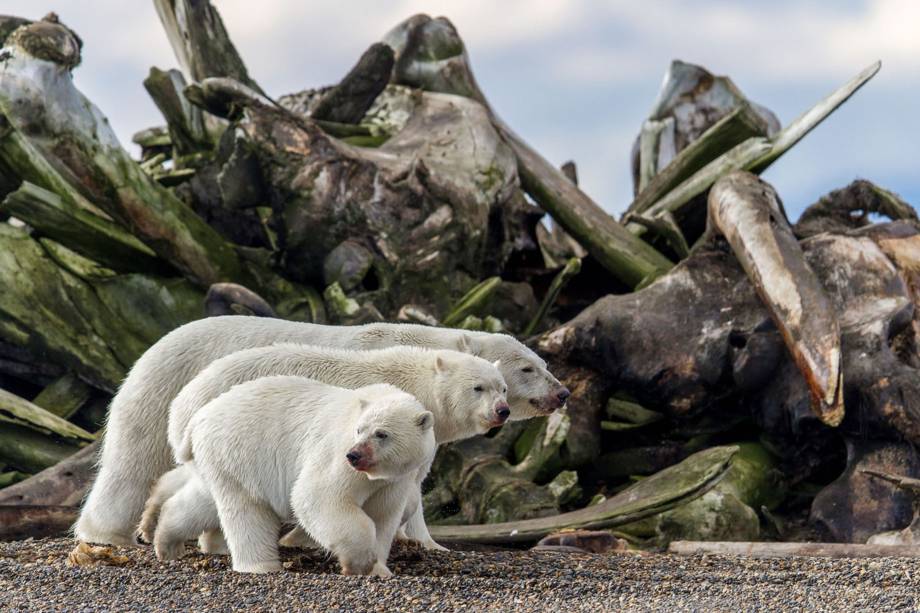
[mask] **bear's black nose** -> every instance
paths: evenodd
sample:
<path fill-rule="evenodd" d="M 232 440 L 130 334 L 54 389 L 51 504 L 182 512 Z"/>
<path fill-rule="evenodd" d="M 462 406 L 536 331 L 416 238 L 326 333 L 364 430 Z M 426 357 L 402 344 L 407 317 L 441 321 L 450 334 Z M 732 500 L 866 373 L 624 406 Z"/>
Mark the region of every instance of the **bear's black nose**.
<path fill-rule="evenodd" d="M 496 414 L 502 421 L 507 420 L 510 415 L 510 407 L 506 404 L 501 404 L 496 409 Z"/>
<path fill-rule="evenodd" d="M 557 398 L 560 404 L 564 404 L 569 397 L 571 396 L 571 392 L 567 388 L 563 387 L 557 394 Z"/>
<path fill-rule="evenodd" d="M 355 465 L 362 459 L 362 455 L 358 452 L 354 451 L 351 451 L 346 454 L 346 458 L 351 465 Z"/>

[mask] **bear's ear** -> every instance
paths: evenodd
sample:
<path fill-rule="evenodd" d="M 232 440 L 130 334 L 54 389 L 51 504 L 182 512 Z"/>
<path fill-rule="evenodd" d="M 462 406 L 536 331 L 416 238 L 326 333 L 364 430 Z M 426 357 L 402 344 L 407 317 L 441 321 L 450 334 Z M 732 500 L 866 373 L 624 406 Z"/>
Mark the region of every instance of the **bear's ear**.
<path fill-rule="evenodd" d="M 441 355 L 437 355 L 435 362 L 435 371 L 439 373 L 445 372 L 447 369 L 447 363 Z"/>
<path fill-rule="evenodd" d="M 493 366 L 497 369 L 501 368 L 500 367 L 501 361 L 499 360 L 495 360 L 497 361 L 493 362 Z"/>
<path fill-rule="evenodd" d="M 481 348 L 480 344 L 469 334 L 463 334 L 459 336 L 456 345 L 458 351 L 474 355 L 479 355 Z"/>
<path fill-rule="evenodd" d="M 370 404 L 368 399 L 364 398 L 359 398 L 359 407 L 361 410 L 365 410 L 369 405 Z"/>
<path fill-rule="evenodd" d="M 428 411 L 425 411 L 416 418 L 416 425 L 423 431 L 425 431 L 432 427 L 434 418 L 432 413 Z"/>

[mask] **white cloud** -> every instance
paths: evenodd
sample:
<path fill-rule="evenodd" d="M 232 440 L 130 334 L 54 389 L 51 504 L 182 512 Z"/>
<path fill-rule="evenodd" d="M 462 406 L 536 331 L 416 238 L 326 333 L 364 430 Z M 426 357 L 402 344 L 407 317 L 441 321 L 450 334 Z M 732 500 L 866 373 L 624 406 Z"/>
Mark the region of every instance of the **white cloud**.
<path fill-rule="evenodd" d="M 534 43 L 563 33 L 577 27 L 590 17 L 591 3 L 584 0 L 503 0 L 499 2 L 492 0 L 405 0 L 389 5 L 394 7 L 383 15 L 386 23 L 394 25 L 408 16 L 417 13 L 425 13 L 435 16 L 445 15 L 455 24 L 472 52 L 487 52 L 527 43 Z"/>
<path fill-rule="evenodd" d="M 874 0 L 861 19 L 837 22 L 829 33 L 826 60 L 830 62 L 836 61 L 849 64 L 872 55 L 883 58 L 888 71 L 912 73 L 915 77 L 920 71 L 920 3 L 913 0 Z"/>
<path fill-rule="evenodd" d="M 253 76 L 273 95 L 336 81 L 353 65 L 362 51 L 400 21 L 418 12 L 450 17 L 466 41 L 482 86 L 515 129 L 556 163 L 572 157 L 579 162 L 583 187 L 601 202 L 616 210 L 629 199 L 628 159 L 631 140 L 653 98 L 658 83 L 672 57 L 705 65 L 716 73 L 730 75 L 747 94 L 777 111 L 786 121 L 875 59 L 883 59 L 883 70 L 870 85 L 770 171 L 788 200 L 809 201 L 855 168 L 867 177 L 894 177 L 896 190 L 920 194 L 920 179 L 908 169 L 920 155 L 917 114 L 909 103 L 920 95 L 920 3 L 913 0 L 866 0 L 861 3 L 805 3 L 788 0 L 736 3 L 723 0 L 637 2 L 629 0 L 337 0 L 333 2 L 295 2 L 288 0 L 213 0 Z M 134 131 L 162 121 L 140 84 L 151 65 L 168 68 L 176 65 L 150 0 L 2 0 L 1 11 L 36 18 L 53 8 L 85 41 L 83 65 L 74 73 L 78 86 L 101 107 L 125 144 Z"/>
<path fill-rule="evenodd" d="M 569 19 L 576 29 L 567 31 L 568 39 L 576 42 L 555 48 L 554 69 L 559 78 L 575 82 L 647 74 L 651 70 L 663 71 L 667 58 L 676 57 L 710 66 L 715 70 L 746 77 L 785 82 L 846 78 L 877 59 L 883 59 L 887 74 L 912 75 L 920 74 L 920 36 L 916 27 L 920 22 L 920 3 L 913 0 L 872 0 L 856 10 L 833 4 L 821 5 L 763 3 L 759 5 L 670 1 L 642 3 L 623 1 L 605 3 L 602 9 L 581 5 L 582 9 L 595 14 Z M 625 40 L 604 36 L 603 24 L 629 33 Z"/>

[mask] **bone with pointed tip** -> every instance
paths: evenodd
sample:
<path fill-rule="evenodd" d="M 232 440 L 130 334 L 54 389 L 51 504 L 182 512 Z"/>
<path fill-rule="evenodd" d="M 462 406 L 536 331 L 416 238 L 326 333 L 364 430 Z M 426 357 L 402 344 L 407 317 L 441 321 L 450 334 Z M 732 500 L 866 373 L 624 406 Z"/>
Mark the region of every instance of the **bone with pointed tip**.
<path fill-rule="evenodd" d="M 709 193 L 709 216 L 711 228 L 718 230 L 726 239 L 774 320 L 799 370 L 805 378 L 812 396 L 812 409 L 821 421 L 832 426 L 838 426 L 844 417 L 840 355 L 840 330 L 833 305 L 816 277 L 805 261 L 802 250 L 787 221 L 774 188 L 749 172 L 736 171 L 717 181 Z"/>

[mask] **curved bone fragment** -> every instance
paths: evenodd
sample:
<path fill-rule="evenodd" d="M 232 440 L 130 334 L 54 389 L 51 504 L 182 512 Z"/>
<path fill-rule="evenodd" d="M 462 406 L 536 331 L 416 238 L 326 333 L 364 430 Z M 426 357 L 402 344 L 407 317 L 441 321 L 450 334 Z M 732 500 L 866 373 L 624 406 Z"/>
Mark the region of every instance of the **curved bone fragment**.
<path fill-rule="evenodd" d="M 844 417 L 841 361 L 840 330 L 833 304 L 816 277 L 805 261 L 802 250 L 787 221 L 775 191 L 770 185 L 748 172 L 736 171 L 719 180 L 711 189 L 708 200 L 710 224 L 726 238 L 734 253 L 774 320 L 799 370 L 805 378 L 812 396 L 812 410 L 821 421 L 832 426 L 838 426 Z"/>
<path fill-rule="evenodd" d="M 432 537 L 439 542 L 467 542 L 490 543 L 535 542 L 548 534 L 567 528 L 592 529 L 608 528 L 621 525 L 656 514 L 686 503 L 704 494 L 717 484 L 729 469 L 732 458 L 740 449 L 736 446 L 719 446 L 700 451 L 680 462 L 642 480 L 601 503 L 581 509 L 557 515 L 517 521 L 472 525 L 431 525 Z"/>

